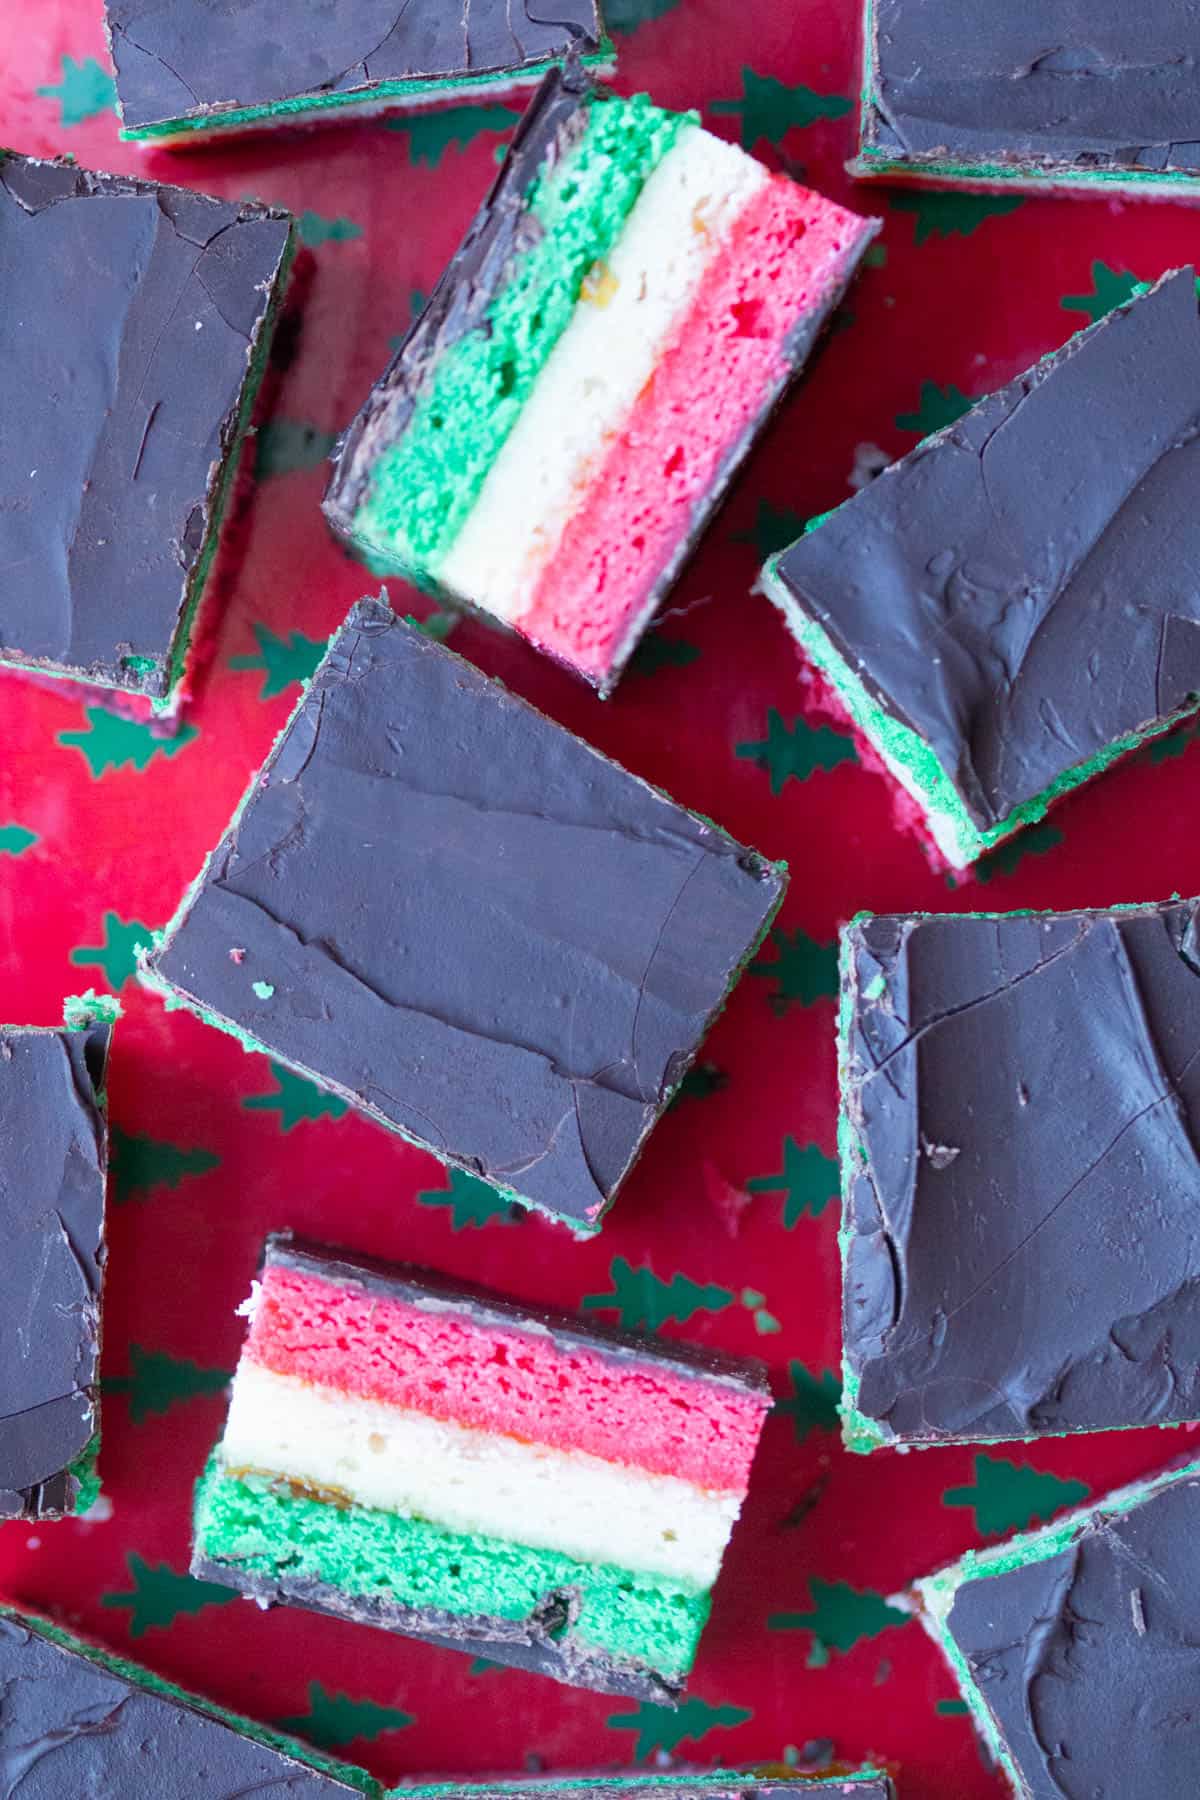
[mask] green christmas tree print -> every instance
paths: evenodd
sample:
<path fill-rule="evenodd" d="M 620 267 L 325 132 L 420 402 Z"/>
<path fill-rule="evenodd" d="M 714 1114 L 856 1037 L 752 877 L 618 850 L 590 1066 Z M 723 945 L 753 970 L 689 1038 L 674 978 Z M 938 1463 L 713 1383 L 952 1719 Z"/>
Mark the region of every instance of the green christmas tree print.
<path fill-rule="evenodd" d="M 240 1103 L 245 1110 L 259 1110 L 279 1113 L 279 1129 L 286 1134 L 303 1122 L 324 1118 L 341 1119 L 348 1110 L 347 1103 L 336 1096 L 324 1092 L 313 1083 L 282 1065 L 271 1061 L 269 1067 L 276 1084 L 274 1092 L 244 1097 Z"/>
<path fill-rule="evenodd" d="M 314 1680 L 309 1683 L 309 1707 L 307 1712 L 278 1720 L 279 1727 L 322 1749 L 336 1751 L 359 1740 L 373 1741 L 386 1732 L 401 1730 L 414 1723 L 413 1716 L 401 1710 L 326 1689 L 320 1682 Z"/>
<path fill-rule="evenodd" d="M 124 920 L 114 910 L 103 914 L 103 944 L 78 946 L 70 952 L 70 961 L 75 965 L 101 967 L 111 990 L 118 993 L 136 974 L 137 966 L 136 950 L 140 946 L 149 948 L 152 943 L 154 928 L 136 920 Z"/>
<path fill-rule="evenodd" d="M 983 1535 L 1001 1535 L 1049 1520 L 1057 1511 L 1082 1503 L 1091 1491 L 1082 1481 L 1061 1478 L 1030 1465 L 980 1453 L 974 1459 L 974 1482 L 945 1490 L 942 1499 L 947 1508 L 972 1508 L 977 1531 Z"/>
<path fill-rule="evenodd" d="M 130 1612 L 129 1635 L 135 1640 L 150 1631 L 169 1627 L 178 1617 L 193 1615 L 210 1605 L 223 1605 L 241 1599 L 236 1591 L 220 1584 L 199 1580 L 164 1563 L 151 1565 L 135 1552 L 128 1552 L 126 1562 L 133 1584 L 131 1589 L 101 1594 L 103 1607 Z"/>
<path fill-rule="evenodd" d="M 837 943 L 820 943 L 798 928 L 791 931 L 782 927 L 772 927 L 768 940 L 777 952 L 773 957 L 758 957 L 748 965 L 749 975 L 773 980 L 777 985 L 770 997 L 771 1008 L 779 1015 L 785 1014 L 793 1003 L 808 1006 L 823 998 L 836 996 L 838 989 Z"/>
<path fill-rule="evenodd" d="M 801 1361 L 793 1359 L 788 1364 L 791 1394 L 776 1402 L 775 1411 L 792 1418 L 796 1441 L 802 1444 L 813 1430 L 835 1431 L 839 1423 L 839 1405 L 842 1389 L 840 1380 L 832 1371 L 824 1370 L 818 1375 L 812 1374 Z"/>
<path fill-rule="evenodd" d="M 501 106 L 469 105 L 415 113 L 408 117 L 388 120 L 387 129 L 404 132 L 408 135 L 410 160 L 413 165 L 421 163 L 436 167 L 450 147 L 464 148 L 482 134 L 508 132 L 522 116 L 518 110 Z"/>
<path fill-rule="evenodd" d="M 924 437 L 953 425 L 976 403 L 952 383 L 943 389 L 929 380 L 921 383 L 919 404 L 916 412 L 897 414 L 895 421 L 897 429 Z"/>
<path fill-rule="evenodd" d="M 1064 841 L 1063 831 L 1051 824 L 1045 823 L 1022 830 L 978 859 L 971 870 L 974 879 L 987 883 L 996 877 L 1012 874 L 1027 857 L 1044 855 Z M 951 878 L 951 886 L 958 884 Z"/>
<path fill-rule="evenodd" d="M 817 1218 L 840 1192 L 839 1162 L 812 1143 L 800 1147 L 792 1136 L 784 1135 L 781 1170 L 775 1175 L 753 1177 L 746 1182 L 746 1190 L 751 1194 L 780 1192 L 785 1196 L 783 1224 L 791 1230 L 805 1214 Z"/>
<path fill-rule="evenodd" d="M 232 1371 L 202 1366 L 189 1359 L 173 1357 L 165 1353 L 145 1350 L 132 1342 L 129 1348 L 130 1375 L 106 1378 L 103 1385 L 105 1394 L 121 1394 L 129 1396 L 131 1421 L 137 1426 L 150 1416 L 164 1414 L 177 1404 L 196 1397 L 222 1394 L 232 1378 Z"/>
<path fill-rule="evenodd" d="M 820 120 L 838 120 L 852 111 L 852 101 L 844 96 L 821 93 L 803 84 L 788 86 L 771 76 L 761 76 L 746 65 L 742 71 L 743 94 L 739 100 L 718 100 L 710 104 L 709 111 L 716 116 L 728 115 L 741 118 L 741 147 L 751 151 L 762 138 L 778 147 L 791 130 L 805 128 Z"/>
<path fill-rule="evenodd" d="M 763 740 L 738 744 L 734 751 L 738 758 L 752 761 L 768 773 L 772 795 L 778 795 L 790 779 L 802 783 L 819 770 L 830 770 L 843 763 L 855 763 L 857 756 L 852 739 L 824 725 L 812 726 L 798 716 L 789 727 L 779 712 L 772 706 L 767 713 L 767 736 Z"/>
<path fill-rule="evenodd" d="M 908 1622 L 909 1614 L 890 1605 L 882 1595 L 872 1590 L 861 1590 L 841 1581 L 827 1582 L 814 1576 L 809 1579 L 811 1605 L 806 1611 L 771 1614 L 767 1621 L 769 1629 L 779 1631 L 803 1630 L 811 1632 L 815 1642 L 809 1666 L 819 1666 L 832 1652 L 845 1653 L 861 1641 L 875 1637 L 890 1627 Z"/>
<path fill-rule="evenodd" d="M 301 240 L 305 246 L 315 249 L 327 243 L 351 241 L 362 236 L 362 226 L 345 216 L 327 217 L 312 210 L 306 210 L 299 215 L 297 222 Z"/>
<path fill-rule="evenodd" d="M 604 11 L 605 23 L 610 31 L 619 35 L 630 35 L 642 25 L 656 20 L 675 10 L 681 0 L 605 0 Z"/>
<path fill-rule="evenodd" d="M 264 678 L 258 698 L 265 701 L 275 697 L 291 686 L 310 679 L 324 654 L 326 647 L 325 639 L 311 639 L 299 631 L 292 631 L 287 638 L 280 637 L 263 624 L 256 622 L 252 627 L 258 647 L 258 655 L 240 655 L 230 659 L 230 668 L 234 670 L 263 670 Z"/>
<path fill-rule="evenodd" d="M 1015 212 L 1023 203 L 1023 196 L 915 188 L 893 194 L 889 202 L 894 210 L 914 214 L 916 218 L 915 243 L 920 245 L 930 238 L 942 238 L 954 235 L 969 236 L 988 220 Z"/>
<path fill-rule="evenodd" d="M 147 1196 L 157 1188 L 177 1189 L 185 1178 L 204 1174 L 219 1166 L 220 1158 L 216 1153 L 200 1148 L 185 1148 L 164 1140 L 127 1132 L 114 1124 L 110 1129 L 110 1158 L 114 1179 L 115 1198 L 119 1204 L 138 1196 Z"/>
<path fill-rule="evenodd" d="M 616 1312 L 623 1328 L 633 1330 L 656 1330 L 666 1322 L 686 1323 L 699 1312 L 717 1313 L 734 1304 L 735 1296 L 732 1291 L 712 1283 L 697 1283 L 679 1272 L 665 1282 L 646 1265 L 635 1268 L 623 1256 L 616 1256 L 610 1264 L 611 1291 L 589 1295 L 581 1301 L 584 1311 Z"/>
<path fill-rule="evenodd" d="M 457 1169 L 449 1169 L 447 1188 L 418 1192 L 416 1201 L 423 1206 L 448 1210 L 452 1231 L 457 1232 L 471 1227 L 479 1228 L 493 1222 L 508 1224 L 518 1222 L 523 1210 L 488 1183 Z"/>
<path fill-rule="evenodd" d="M 758 562 L 763 563 L 772 555 L 788 547 L 802 536 L 807 522 L 805 516 L 789 508 L 777 508 L 765 499 L 759 499 L 754 522 L 746 532 L 735 534 L 733 541 L 753 544 Z"/>
<path fill-rule="evenodd" d="M 14 823 L 0 826 L 0 855 L 20 856 L 38 841 L 38 834 Z"/>
<path fill-rule="evenodd" d="M 690 666 L 700 658 L 701 652 L 698 647 L 682 639 L 666 638 L 657 631 L 650 631 L 639 643 L 630 660 L 626 671 L 627 675 L 651 676 L 666 668 L 682 668 Z"/>
<path fill-rule="evenodd" d="M 300 470 L 307 470 L 323 464 L 332 450 L 337 434 L 303 422 L 284 418 L 270 420 L 258 430 L 255 440 L 255 476 L 260 481 Z"/>
<path fill-rule="evenodd" d="M 1139 278 L 1127 270 L 1117 271 L 1101 260 L 1094 260 L 1091 266 L 1092 288 L 1090 293 L 1064 296 L 1061 303 L 1064 310 L 1084 314 L 1090 323 L 1095 323 L 1115 308 L 1131 300 L 1144 285 Z"/>
<path fill-rule="evenodd" d="M 116 87 L 113 75 L 91 56 L 79 61 L 64 53 L 61 59 L 62 78 L 58 84 L 39 86 L 36 91 L 39 96 L 58 99 L 61 125 L 71 127 L 116 108 Z"/>
<path fill-rule="evenodd" d="M 640 1763 L 659 1753 L 673 1753 L 686 1743 L 696 1745 L 714 1729 L 732 1729 L 753 1717 L 751 1709 L 730 1705 L 712 1705 L 697 1696 L 688 1695 L 675 1708 L 642 1701 L 633 1712 L 609 1715 L 607 1725 L 613 1730 L 636 1733 L 634 1760 Z"/>
<path fill-rule="evenodd" d="M 58 742 L 65 746 L 79 749 L 88 763 L 93 778 L 100 779 L 108 770 L 132 766 L 141 772 L 156 756 L 175 757 L 199 735 L 194 725 L 185 725 L 172 737 L 158 736 L 149 725 L 121 717 L 98 706 L 88 706 L 84 709 L 87 726 L 79 731 L 59 733 Z"/>

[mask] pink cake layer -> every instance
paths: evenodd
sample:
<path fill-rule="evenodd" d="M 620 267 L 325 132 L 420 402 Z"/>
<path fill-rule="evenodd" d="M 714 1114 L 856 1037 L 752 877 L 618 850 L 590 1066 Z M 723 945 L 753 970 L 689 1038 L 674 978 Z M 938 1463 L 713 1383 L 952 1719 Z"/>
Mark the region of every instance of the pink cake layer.
<path fill-rule="evenodd" d="M 784 342 L 807 313 L 820 306 L 841 276 L 867 221 L 780 175 L 761 188 L 736 220 L 618 437 L 599 463 L 559 546 L 535 585 L 529 608 L 514 624 L 536 643 L 600 681 L 610 668 L 657 582 L 692 531 L 695 507 L 717 482 L 725 458 L 753 426 L 790 371 Z"/>
<path fill-rule="evenodd" d="M 547 1336 L 482 1325 L 466 1314 L 423 1308 L 282 1266 L 269 1265 L 243 1355 L 265 1368 L 472 1427 L 667 1474 L 719 1491 L 744 1492 L 769 1399 L 750 1390 L 673 1371 L 656 1362 L 614 1358 L 579 1347 L 565 1348 Z"/>

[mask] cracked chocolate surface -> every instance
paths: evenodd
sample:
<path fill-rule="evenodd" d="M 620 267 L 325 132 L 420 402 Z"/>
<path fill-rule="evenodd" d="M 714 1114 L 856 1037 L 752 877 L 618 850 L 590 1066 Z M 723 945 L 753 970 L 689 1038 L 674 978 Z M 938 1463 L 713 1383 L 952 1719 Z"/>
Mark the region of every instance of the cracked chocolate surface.
<path fill-rule="evenodd" d="M 179 189 L 9 155 L 0 160 L 0 264 L 3 268 L 5 405 L 0 415 L 0 661 L 13 661 L 162 697 L 168 693 L 170 652 L 214 513 L 217 477 L 235 445 L 238 409 L 253 353 L 289 243 L 288 217 L 255 205 L 233 205 Z"/>
<path fill-rule="evenodd" d="M 1100 322 L 909 454 L 782 555 L 776 576 L 828 636 L 878 706 L 929 744 L 977 829 L 985 830 L 1117 740 L 1191 705 L 1200 690 L 1200 513 L 1192 501 L 1200 475 L 1200 327 L 1194 273 L 1189 267 Z"/>
<path fill-rule="evenodd" d="M 1135 909 L 1022 916 L 880 916 L 848 927 L 846 979 L 851 1017 L 842 1083 L 844 1112 L 866 1160 L 844 1171 L 847 1248 L 843 1322 L 848 1365 L 860 1384 L 855 1405 L 886 1441 L 985 1440 L 1182 1421 L 1200 1416 L 1200 901 Z"/>
<path fill-rule="evenodd" d="M 1020 1774 L 1028 1800 L 1125 1800 L 1137 1796 L 1184 1796 L 1200 1790 L 1200 1719 L 1196 1707 L 1196 1648 L 1200 1627 L 1200 1480 L 1174 1481 L 1122 1516 L 1096 1512 L 1077 1528 L 1068 1547 L 1050 1558 L 995 1575 L 966 1580 L 957 1590 L 945 1629 L 964 1656 Z"/>
<path fill-rule="evenodd" d="M 606 759 L 373 601 L 356 606 L 243 811 L 213 854 L 201 885 L 151 966 L 185 998 L 441 1156 L 543 1208 L 590 1226 L 607 1206 L 782 896 L 784 873 Z"/>
<path fill-rule="evenodd" d="M 72 1509 L 80 1484 L 68 1469 L 90 1445 L 98 1427 L 98 1380 L 107 1134 L 98 1097 L 111 1028 L 97 1024 L 83 1032 L 0 1028 L 0 1518 L 53 1516 Z"/>
<path fill-rule="evenodd" d="M 466 81 L 490 73 L 519 73 L 576 49 L 585 54 L 598 49 L 602 32 L 596 0 L 339 0 L 336 5 L 306 6 L 301 23 L 269 0 L 107 0 L 108 25 L 125 127 L 137 129 L 165 121 L 332 94 L 370 98 L 372 88 L 385 81 L 438 79 Z"/>
<path fill-rule="evenodd" d="M 1147 0 L 1135 7 L 1122 0 L 902 0 L 875 0 L 874 97 L 864 119 L 866 143 L 897 160 L 939 159 L 1062 166 L 1078 170 L 1181 171 L 1200 174 L 1200 11 L 1192 0 Z"/>
<path fill-rule="evenodd" d="M 88 1796 L 98 1800 L 245 1800 L 269 1792 L 272 1800 L 332 1800 L 357 1791 L 269 1745 L 261 1743 L 184 1702 L 146 1689 L 100 1662 L 40 1634 L 32 1622 L 7 1613 L 0 1617 L 0 1792 L 27 1800 L 64 1800 L 65 1796 Z"/>

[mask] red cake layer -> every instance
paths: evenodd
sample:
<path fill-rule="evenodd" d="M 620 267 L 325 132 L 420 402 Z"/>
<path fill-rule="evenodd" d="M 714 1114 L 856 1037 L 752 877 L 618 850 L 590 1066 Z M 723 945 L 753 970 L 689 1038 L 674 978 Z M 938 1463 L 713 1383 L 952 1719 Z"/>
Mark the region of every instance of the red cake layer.
<path fill-rule="evenodd" d="M 282 1266 L 268 1265 L 244 1354 L 266 1368 L 457 1423 L 680 1477 L 710 1489 L 744 1491 L 768 1400 L 759 1394 L 643 1361 L 619 1360 L 580 1348 L 565 1349 L 546 1336 L 481 1325 L 467 1315 L 423 1308 Z"/>
<path fill-rule="evenodd" d="M 749 430 L 789 372 L 784 342 L 806 313 L 821 305 L 844 269 L 865 222 L 781 175 L 764 185 L 736 221 L 622 430 L 599 466 L 556 551 L 535 586 L 529 609 L 514 623 L 536 643 L 599 680 L 608 670 L 661 575 L 692 531 L 694 509 L 718 480 L 724 460 Z"/>

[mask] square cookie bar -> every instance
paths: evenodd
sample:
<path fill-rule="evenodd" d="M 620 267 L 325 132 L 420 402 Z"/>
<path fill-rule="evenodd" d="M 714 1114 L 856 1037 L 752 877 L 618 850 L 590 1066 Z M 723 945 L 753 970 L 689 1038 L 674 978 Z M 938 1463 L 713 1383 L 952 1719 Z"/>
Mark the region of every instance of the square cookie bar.
<path fill-rule="evenodd" d="M 1013 1782 L 1019 1800 L 1173 1799 L 1200 1792 L 1200 1722 L 1194 1705 L 1200 1616 L 1200 1464 L 1193 1463 L 1122 1490 L 1045 1528 L 982 1551 L 915 1585 L 911 1599 L 924 1626 L 947 1655 L 980 1735 Z"/>
<path fill-rule="evenodd" d="M 595 1229 L 783 897 L 785 873 L 619 767 L 374 601 L 360 603 L 334 641 L 310 689 L 150 961 L 150 983 L 442 1158 L 582 1230 Z"/>
<path fill-rule="evenodd" d="M 99 1371 L 105 1232 L 107 1136 L 103 1086 L 116 1003 L 90 997 L 68 1003 L 64 1029 L 0 1027 L 0 1518 L 50 1518 L 85 1510 L 98 1495 L 95 1466 L 99 1448 Z"/>
<path fill-rule="evenodd" d="M 605 37 L 597 0 L 471 0 L 465 8 L 437 0 L 342 0 L 333 5 L 307 6 L 283 29 L 275 0 L 244 0 L 216 7 L 211 0 L 106 0 L 106 18 L 124 137 L 158 145 L 195 143 L 205 136 L 330 119 L 472 97 L 492 97 L 538 80 L 552 60 L 573 54 L 588 64 L 612 65 L 612 47 Z"/>
<path fill-rule="evenodd" d="M 1067 913 L 860 917 L 843 932 L 840 1043 L 846 1438 L 853 1450 L 892 1444 L 980 1443 L 1200 1419 L 1200 901 Z"/>
<path fill-rule="evenodd" d="M 634 1777 L 546 1778 L 478 1785 L 455 1783 L 404 1785 L 392 1791 L 389 1800 L 578 1800 L 685 1800 L 803 1800 L 811 1794 L 815 1800 L 895 1800 L 895 1788 L 884 1772 L 867 1768 L 854 1773 L 807 1774 L 782 1768 L 766 1770 L 725 1770 L 709 1774 L 674 1773 Z"/>
<path fill-rule="evenodd" d="M 1194 74 L 1200 47 L 1200 20 L 1187 0 L 1086 0 L 1005 0 L 1002 5 L 983 0 L 867 0 L 859 156 L 851 167 L 856 175 L 1000 187 L 1007 191 L 1067 188 L 1146 195 L 1195 194 L 1200 173 L 1200 94 Z"/>
<path fill-rule="evenodd" d="M 709 1611 L 710 1593 L 745 1492 L 771 1393 L 757 1367 L 586 1326 L 425 1275 L 294 1243 L 287 1235 L 269 1238 L 223 1436 L 197 1492 L 193 1572 L 267 1602 L 293 1602 L 599 1690 L 670 1702 L 680 1693 Z"/>
<path fill-rule="evenodd" d="M 10 1793 L 24 1800 L 83 1800 L 226 1800 L 269 1792 L 271 1800 L 351 1800 L 355 1793 L 379 1794 L 378 1785 L 366 1776 L 271 1729 L 212 1706 L 146 1670 L 76 1638 L 49 1621 L 0 1604 L 0 1765 Z"/>
<path fill-rule="evenodd" d="M 427 305 L 338 447 L 325 510 L 333 526 L 377 573 L 398 573 L 451 600 L 492 614 L 603 691 L 609 691 L 770 412 L 808 356 L 877 228 L 702 130 L 697 118 L 596 89 L 578 69 L 550 75 L 526 115 L 495 184 Z"/>
<path fill-rule="evenodd" d="M 0 353 L 5 402 L 0 417 L 0 664 L 149 697 L 156 711 L 171 712 L 179 696 L 186 656 L 293 254 L 293 228 L 288 215 L 251 204 L 220 201 L 176 187 L 0 153 L 0 296 L 5 324 Z"/>
<path fill-rule="evenodd" d="M 873 748 L 920 806 L 939 850 L 952 865 L 963 867 L 1019 827 L 1042 817 L 1053 800 L 1197 707 L 1200 694 L 1200 514 L 1191 501 L 1200 472 L 1200 323 L 1194 270 L 1171 273 L 922 444 L 765 565 L 763 585 Z"/>

